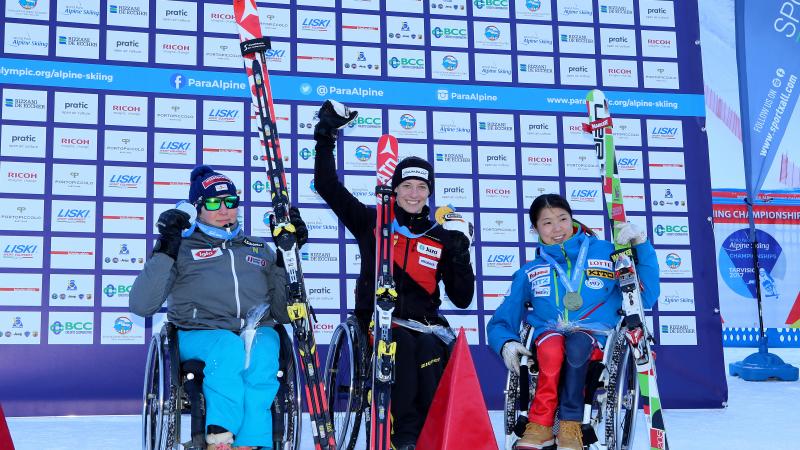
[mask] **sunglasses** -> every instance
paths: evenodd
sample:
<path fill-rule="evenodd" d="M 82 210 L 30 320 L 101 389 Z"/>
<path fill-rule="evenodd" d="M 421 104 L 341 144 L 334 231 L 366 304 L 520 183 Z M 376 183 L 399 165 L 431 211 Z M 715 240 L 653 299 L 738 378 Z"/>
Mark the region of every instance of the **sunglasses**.
<path fill-rule="evenodd" d="M 235 195 L 223 197 L 212 197 L 203 199 L 203 204 L 207 211 L 216 211 L 220 209 L 223 203 L 229 209 L 233 209 L 238 207 L 240 200 L 239 196 Z"/>

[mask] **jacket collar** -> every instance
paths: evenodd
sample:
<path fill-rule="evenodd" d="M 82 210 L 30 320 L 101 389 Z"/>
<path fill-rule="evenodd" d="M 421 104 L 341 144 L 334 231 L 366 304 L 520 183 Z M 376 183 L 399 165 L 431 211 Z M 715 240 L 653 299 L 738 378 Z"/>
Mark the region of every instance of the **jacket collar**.
<path fill-rule="evenodd" d="M 430 229 L 431 225 L 431 221 L 429 217 L 430 211 L 429 207 L 425 205 L 419 214 L 411 214 L 395 204 L 394 213 L 397 221 L 399 225 L 408 227 L 409 230 L 415 233 L 422 233 Z"/>

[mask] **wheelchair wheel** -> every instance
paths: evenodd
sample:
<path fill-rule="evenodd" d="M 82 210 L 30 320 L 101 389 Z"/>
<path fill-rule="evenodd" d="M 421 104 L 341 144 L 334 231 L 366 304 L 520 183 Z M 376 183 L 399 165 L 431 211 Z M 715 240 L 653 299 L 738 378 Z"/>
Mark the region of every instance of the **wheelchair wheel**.
<path fill-rule="evenodd" d="M 639 383 L 634 358 L 626 339 L 624 328 L 616 334 L 609 372 L 608 384 L 606 389 L 605 418 L 606 448 L 610 450 L 626 450 L 632 447 L 639 402 Z"/>
<path fill-rule="evenodd" d="M 163 331 L 152 338 L 149 348 L 146 362 L 145 379 L 143 392 L 142 429 L 142 450 L 170 450 L 174 448 L 177 442 L 180 431 L 180 406 L 181 390 L 178 381 L 173 382 L 173 372 L 177 373 L 178 367 L 173 367 L 173 362 L 177 362 L 176 356 L 170 348 L 170 340 L 167 333 Z"/>
<path fill-rule="evenodd" d="M 516 442 L 522 435 L 527 424 L 527 414 L 535 389 L 538 374 L 529 372 L 526 367 L 522 367 L 519 376 L 509 371 L 507 377 L 504 393 L 504 416 L 505 446 L 506 450 L 511 450 Z M 520 339 L 530 349 L 531 326 L 525 322 L 521 328 Z"/>
<path fill-rule="evenodd" d="M 345 322 L 337 326 L 333 333 L 326 360 L 324 380 L 336 441 L 342 449 L 353 450 L 356 445 L 366 402 L 365 351 L 365 338 L 355 317 L 349 316 Z"/>
<path fill-rule="evenodd" d="M 274 444 L 273 448 L 277 450 L 295 450 L 300 448 L 302 416 L 301 391 L 300 376 L 297 357 L 292 341 L 283 325 L 276 325 L 275 328 L 279 335 L 280 342 L 279 370 L 278 375 L 280 386 L 272 406 Z"/>

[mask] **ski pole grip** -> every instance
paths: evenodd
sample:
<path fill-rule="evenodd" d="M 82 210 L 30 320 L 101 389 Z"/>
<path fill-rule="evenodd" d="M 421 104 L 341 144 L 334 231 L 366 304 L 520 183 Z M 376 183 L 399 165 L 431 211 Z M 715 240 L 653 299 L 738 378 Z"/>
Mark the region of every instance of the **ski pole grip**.
<path fill-rule="evenodd" d="M 240 49 L 243 56 L 265 51 L 271 49 L 271 41 L 269 37 L 262 37 L 240 42 Z"/>

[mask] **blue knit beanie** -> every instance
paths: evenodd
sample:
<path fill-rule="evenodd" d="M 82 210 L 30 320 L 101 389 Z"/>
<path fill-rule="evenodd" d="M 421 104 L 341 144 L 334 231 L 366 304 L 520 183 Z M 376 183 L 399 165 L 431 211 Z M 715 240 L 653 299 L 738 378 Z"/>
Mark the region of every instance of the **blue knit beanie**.
<path fill-rule="evenodd" d="M 189 202 L 197 206 L 198 200 L 223 195 L 237 195 L 237 190 L 230 178 L 215 171 L 210 166 L 202 165 L 193 169 L 190 176 Z"/>

